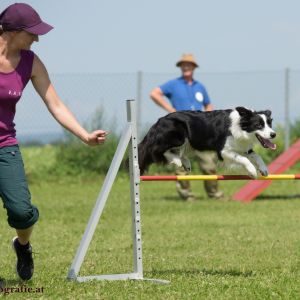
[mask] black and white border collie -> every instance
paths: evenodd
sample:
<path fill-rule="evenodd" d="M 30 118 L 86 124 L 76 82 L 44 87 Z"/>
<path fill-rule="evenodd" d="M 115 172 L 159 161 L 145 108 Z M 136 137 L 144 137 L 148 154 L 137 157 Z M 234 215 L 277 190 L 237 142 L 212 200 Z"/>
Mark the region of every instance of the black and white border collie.
<path fill-rule="evenodd" d="M 179 167 L 183 166 L 186 171 L 191 171 L 191 166 L 190 162 L 185 155 L 186 150 L 190 147 L 199 151 L 204 151 L 211 150 L 216 152 L 220 160 L 224 161 L 225 165 L 237 164 L 245 168 L 249 175 L 255 179 L 258 175 L 257 169 L 264 176 L 268 176 L 268 171 L 266 166 L 261 157 L 253 151 L 253 146 L 254 142 L 259 141 L 264 148 L 276 149 L 276 145 L 269 140 L 275 138 L 276 134 L 272 127 L 271 110 L 259 111 L 250 110 L 244 107 L 237 107 L 234 109 L 220 110 L 216 110 L 208 112 L 194 111 L 183 111 L 171 113 L 159 119 L 149 130 L 147 134 L 138 146 L 138 152 L 139 164 L 141 175 L 145 172 L 152 163 L 167 163 L 174 164 Z"/>

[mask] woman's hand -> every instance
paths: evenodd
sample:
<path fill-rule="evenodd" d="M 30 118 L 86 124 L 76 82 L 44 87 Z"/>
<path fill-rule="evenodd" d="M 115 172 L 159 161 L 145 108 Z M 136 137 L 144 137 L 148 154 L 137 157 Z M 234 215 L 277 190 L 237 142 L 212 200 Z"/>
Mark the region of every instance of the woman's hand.
<path fill-rule="evenodd" d="M 108 132 L 107 132 L 103 130 L 95 130 L 87 135 L 86 139 L 84 141 L 87 145 L 91 146 L 95 146 L 103 144 L 105 142 Z"/>

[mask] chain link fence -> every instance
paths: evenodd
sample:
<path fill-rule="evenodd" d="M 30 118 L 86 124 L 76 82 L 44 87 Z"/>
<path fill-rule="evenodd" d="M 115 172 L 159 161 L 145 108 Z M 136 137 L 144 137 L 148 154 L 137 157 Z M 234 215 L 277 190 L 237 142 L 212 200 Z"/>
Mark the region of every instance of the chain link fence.
<path fill-rule="evenodd" d="M 126 120 L 126 114 L 125 103 L 126 99 L 136 99 L 137 103 L 139 132 L 140 136 L 160 117 L 166 113 L 150 99 L 149 94 L 153 88 L 171 79 L 178 77 L 180 73 L 154 73 L 139 72 L 135 73 L 105 74 L 52 74 L 51 79 L 60 97 L 83 125 L 87 124 L 97 110 L 104 109 L 104 117 L 101 121 L 103 129 L 120 133 Z M 203 83 L 207 89 L 215 109 L 232 108 L 236 106 L 245 106 L 256 110 L 271 109 L 273 113 L 274 124 L 282 124 L 285 128 L 286 144 L 289 143 L 289 130 L 287 125 L 300 117 L 298 106 L 300 99 L 300 70 L 286 70 L 279 71 L 264 71 L 213 73 L 196 73 L 195 78 Z M 29 83 L 18 106 L 15 121 L 17 125 L 17 135 L 21 143 L 49 143 L 62 139 L 64 135 L 62 129 L 47 111 L 46 106 Z"/>

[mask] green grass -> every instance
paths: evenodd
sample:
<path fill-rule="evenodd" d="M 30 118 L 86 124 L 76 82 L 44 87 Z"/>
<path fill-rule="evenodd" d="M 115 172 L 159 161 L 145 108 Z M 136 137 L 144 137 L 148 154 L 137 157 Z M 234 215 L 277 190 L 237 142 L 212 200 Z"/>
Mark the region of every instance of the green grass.
<path fill-rule="evenodd" d="M 33 201 L 40 209 L 40 219 L 31 238 L 35 253 L 35 273 L 33 279 L 25 285 L 34 288 L 44 288 L 43 294 L 16 293 L 8 295 L 10 299 L 201 299 L 300 299 L 300 240 L 299 229 L 300 211 L 299 207 L 300 195 L 300 181 L 277 181 L 263 194 L 264 198 L 248 204 L 233 202 L 222 202 L 206 199 L 201 182 L 193 182 L 192 187 L 199 199 L 194 203 L 186 203 L 178 200 L 173 182 L 147 182 L 141 184 L 141 210 L 144 276 L 148 278 L 156 278 L 170 280 L 169 286 L 140 281 L 97 282 L 79 283 L 66 281 L 66 277 L 103 181 L 103 177 L 99 176 L 94 178 L 76 178 L 54 182 L 41 177 L 30 184 Z M 129 186 L 127 176 L 121 174 L 115 183 L 79 275 L 89 275 L 123 273 L 132 272 L 132 252 Z M 1 209 L 0 214 L 1 238 L 0 243 L 0 275 L 6 287 L 19 287 L 23 285 L 14 273 L 15 257 L 10 247 L 10 242 L 15 233 L 6 223 L 5 211 Z M 229 196 L 244 182 L 221 182 L 221 187 Z M 30 162 L 32 157 L 28 153 L 23 155 L 27 166 Z M 40 169 L 50 162 L 51 158 L 41 162 Z M 299 165 L 289 172 L 299 171 Z"/>

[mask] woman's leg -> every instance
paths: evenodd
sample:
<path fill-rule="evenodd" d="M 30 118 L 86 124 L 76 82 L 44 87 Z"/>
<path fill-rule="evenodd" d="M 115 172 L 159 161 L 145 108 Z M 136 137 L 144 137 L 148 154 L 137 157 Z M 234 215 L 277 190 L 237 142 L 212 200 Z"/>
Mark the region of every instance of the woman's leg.
<path fill-rule="evenodd" d="M 38 210 L 31 202 L 31 198 L 25 174 L 23 161 L 18 146 L 8 146 L 0 149 L 0 195 L 3 201 L 4 206 L 7 212 L 9 225 L 16 229 L 17 235 L 13 240 L 13 249 L 15 250 L 17 257 L 17 263 L 16 270 L 21 279 L 28 280 L 32 277 L 34 270 L 34 265 L 32 257 L 32 248 L 29 241 L 34 225 L 38 219 L 39 215 Z"/>
<path fill-rule="evenodd" d="M 28 244 L 34 226 L 32 226 L 26 229 L 16 229 L 17 234 L 19 243 L 22 245 L 24 245 Z"/>

